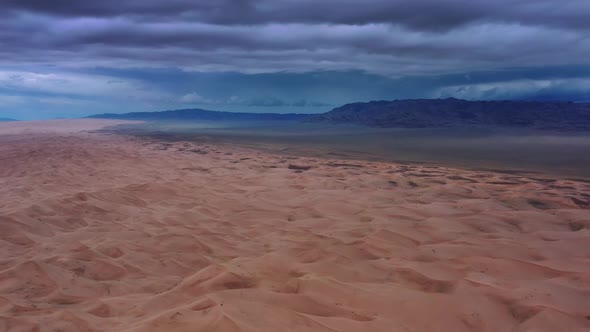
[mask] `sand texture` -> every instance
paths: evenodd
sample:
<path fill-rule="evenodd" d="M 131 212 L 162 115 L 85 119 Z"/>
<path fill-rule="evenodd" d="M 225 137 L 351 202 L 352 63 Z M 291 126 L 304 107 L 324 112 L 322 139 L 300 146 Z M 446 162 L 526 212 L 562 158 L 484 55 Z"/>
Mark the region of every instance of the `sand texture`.
<path fill-rule="evenodd" d="M 89 132 L 116 121 L 82 120 L 0 124 L 0 331 L 185 331 L 454 331 L 590 331 L 590 295 L 590 182 L 527 177 L 521 174 L 486 172 L 427 166 L 283 156 L 232 146 L 179 142 L 165 142 Z"/>

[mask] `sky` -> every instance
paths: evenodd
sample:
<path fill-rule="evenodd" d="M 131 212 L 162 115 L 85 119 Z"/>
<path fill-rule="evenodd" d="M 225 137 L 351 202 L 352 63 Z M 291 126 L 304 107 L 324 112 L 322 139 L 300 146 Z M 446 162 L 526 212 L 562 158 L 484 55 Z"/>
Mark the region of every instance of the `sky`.
<path fill-rule="evenodd" d="M 9 117 L 23 120 L 86 116 L 92 114 L 194 108 L 226 111 L 320 113 L 349 102 L 414 98 L 513 99 L 590 101 L 590 0 L 362 0 L 125 0 L 76 1 L 64 0 L 1 0 L 0 5 L 0 118 Z"/>

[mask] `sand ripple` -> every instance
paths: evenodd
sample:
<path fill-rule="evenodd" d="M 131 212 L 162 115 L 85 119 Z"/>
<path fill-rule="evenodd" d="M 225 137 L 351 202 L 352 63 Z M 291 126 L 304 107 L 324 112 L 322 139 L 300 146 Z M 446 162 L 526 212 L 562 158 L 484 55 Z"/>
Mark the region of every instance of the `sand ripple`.
<path fill-rule="evenodd" d="M 460 170 L 440 167 L 287 157 L 232 147 L 183 142 L 167 143 L 69 130 L 24 130 L 0 134 L 0 331 L 522 331 L 585 331 L 590 330 L 590 182 L 526 177 L 520 174 Z M 83 130 L 94 128 L 86 123 Z"/>

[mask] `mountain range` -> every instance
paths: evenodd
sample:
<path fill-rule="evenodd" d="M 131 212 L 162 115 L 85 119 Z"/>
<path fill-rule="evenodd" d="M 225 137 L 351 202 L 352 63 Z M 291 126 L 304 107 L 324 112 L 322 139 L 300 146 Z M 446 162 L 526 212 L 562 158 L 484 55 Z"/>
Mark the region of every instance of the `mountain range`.
<path fill-rule="evenodd" d="M 518 127 L 563 130 L 590 130 L 590 103 L 557 102 L 505 101 L 471 101 L 453 98 L 445 99 L 415 99 L 350 103 L 321 114 L 292 114 L 221 112 L 198 109 L 189 109 L 155 112 L 140 112 L 121 114 L 104 114 L 89 116 L 93 118 L 106 118 L 113 119 L 174 121 L 179 120 L 239 121 L 292 120 L 319 123 L 352 124 L 386 128 L 425 128 L 448 127 Z"/>
<path fill-rule="evenodd" d="M 420 99 L 385 101 L 375 101 L 364 103 L 352 103 L 336 108 L 329 112 L 312 117 L 309 121 L 336 123 L 351 123 L 375 127 L 402 127 L 409 128 L 471 126 L 528 127 L 546 129 L 590 129 L 590 103 L 556 102 L 504 101 L 470 101 L 453 98 L 445 99 Z"/>
<path fill-rule="evenodd" d="M 185 121 L 195 120 L 216 121 L 270 121 L 293 120 L 301 120 L 310 116 L 307 114 L 299 114 L 291 113 L 287 114 L 271 113 L 256 113 L 234 112 L 227 112 L 206 110 L 194 108 L 196 109 L 191 109 L 171 110 L 155 112 L 136 112 L 120 114 L 107 113 L 89 116 L 89 118 L 115 119 L 132 120 L 142 120 L 151 121 L 155 120 L 164 121 L 176 121 L 180 120 Z"/>

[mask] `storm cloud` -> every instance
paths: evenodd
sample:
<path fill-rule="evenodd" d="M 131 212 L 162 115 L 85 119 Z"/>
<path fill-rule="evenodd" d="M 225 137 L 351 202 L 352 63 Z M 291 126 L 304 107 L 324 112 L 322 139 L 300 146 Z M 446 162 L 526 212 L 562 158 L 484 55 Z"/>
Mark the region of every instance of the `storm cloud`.
<path fill-rule="evenodd" d="M 396 0 L 368 0 L 364 1 L 348 0 L 221 0 L 215 1 L 171 0 L 167 1 L 151 0 L 131 0 L 127 1 L 109 0 L 98 1 L 40 0 L 8 0 L 3 2 L 4 12 L 27 12 L 62 17 L 131 17 L 138 21 L 195 21 L 226 25 L 282 23 L 307 23 L 360 25 L 374 23 L 400 24 L 415 30 L 446 30 L 477 22 L 495 22 L 550 26 L 565 28 L 590 28 L 587 16 L 590 4 L 583 0 L 565 0 L 557 2 L 552 0 L 532 0 L 510 1 L 426 0 L 418 1 Z"/>
<path fill-rule="evenodd" d="M 307 90 L 287 97 L 274 86 L 270 89 L 259 89 L 247 82 L 223 96 L 177 82 L 163 82 L 159 85 L 139 78 L 117 77 L 125 88 L 110 91 L 111 85 L 101 86 L 109 70 L 166 70 L 193 74 L 235 72 L 260 82 L 249 75 L 268 74 L 267 80 L 281 79 L 283 73 L 298 73 L 312 77 L 314 72 L 355 72 L 360 80 L 364 74 L 382 76 L 390 87 L 399 79 L 410 81 L 421 78 L 423 83 L 414 86 L 417 90 L 402 96 L 396 91 L 378 94 L 380 98 L 421 96 L 428 97 L 453 95 L 466 98 L 530 97 L 543 95 L 564 96 L 578 100 L 587 98 L 589 77 L 573 77 L 576 70 L 557 73 L 538 82 L 534 78 L 535 68 L 545 73 L 552 68 L 587 66 L 590 61 L 590 2 L 585 0 L 530 0 L 510 1 L 426 0 L 422 1 L 380 0 L 355 1 L 351 0 L 237 0 L 203 1 L 176 0 L 86 1 L 4 0 L 0 6 L 0 97 L 12 101 L 32 95 L 81 100 L 93 96 L 100 100 L 109 99 L 104 105 L 126 107 L 121 100 L 142 101 L 155 107 L 175 106 L 174 102 L 215 105 L 239 106 L 231 98 L 242 101 L 243 107 L 300 107 L 315 111 L 346 100 L 347 88 L 343 82 L 332 82 L 337 86 L 326 88 L 325 98 Z M 436 86 L 430 86 L 431 79 L 461 74 L 509 72 L 504 81 L 488 82 L 475 81 Z M 40 83 L 49 77 L 83 81 L 72 92 L 61 94 L 43 86 L 19 83 L 18 78 L 35 76 Z M 369 84 L 365 88 L 383 91 L 382 86 Z M 339 99 L 332 91 L 341 87 Z"/>

